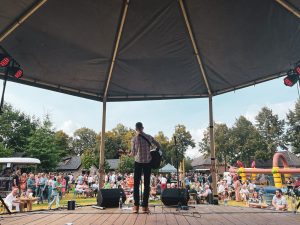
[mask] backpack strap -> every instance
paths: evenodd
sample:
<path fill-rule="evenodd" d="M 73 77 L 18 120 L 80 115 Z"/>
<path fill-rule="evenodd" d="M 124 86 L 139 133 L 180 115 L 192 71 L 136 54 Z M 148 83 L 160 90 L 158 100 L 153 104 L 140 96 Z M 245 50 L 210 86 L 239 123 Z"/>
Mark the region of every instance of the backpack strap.
<path fill-rule="evenodd" d="M 151 142 L 148 140 L 149 139 L 144 136 L 145 135 L 139 134 L 139 136 L 143 138 L 145 140 L 146 140 L 149 145 L 152 146 Z"/>

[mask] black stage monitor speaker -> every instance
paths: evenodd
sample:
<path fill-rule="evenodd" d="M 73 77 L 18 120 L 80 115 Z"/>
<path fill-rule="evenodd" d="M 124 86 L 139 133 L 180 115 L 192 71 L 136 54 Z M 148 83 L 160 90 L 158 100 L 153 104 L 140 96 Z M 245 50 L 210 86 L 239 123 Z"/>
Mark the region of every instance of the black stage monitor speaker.
<path fill-rule="evenodd" d="M 120 197 L 121 195 L 122 197 L 122 202 L 124 203 L 126 199 L 126 196 L 123 189 L 100 189 L 100 192 L 98 192 L 97 203 L 98 206 L 110 208 L 115 207 L 119 207 Z"/>
<path fill-rule="evenodd" d="M 69 211 L 70 210 L 75 210 L 75 206 L 76 204 L 74 203 L 77 203 L 73 200 L 69 200 L 68 203 L 67 207 Z"/>
<path fill-rule="evenodd" d="M 185 189 L 178 189 L 174 188 L 174 189 L 164 189 L 161 195 L 161 200 L 165 206 L 174 206 L 179 204 L 183 205 L 187 205 L 189 199 L 189 195 L 187 190 Z"/>

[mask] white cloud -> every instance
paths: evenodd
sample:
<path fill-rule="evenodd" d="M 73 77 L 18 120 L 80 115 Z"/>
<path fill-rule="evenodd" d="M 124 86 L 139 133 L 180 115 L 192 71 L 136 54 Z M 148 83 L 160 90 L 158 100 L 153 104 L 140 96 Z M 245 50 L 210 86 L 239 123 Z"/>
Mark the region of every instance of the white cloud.
<path fill-rule="evenodd" d="M 196 147 L 195 148 L 191 148 L 191 147 L 187 149 L 186 153 L 186 157 L 187 156 L 191 158 L 195 158 L 200 156 L 201 154 L 199 152 L 198 143 L 202 140 L 203 136 L 203 132 L 207 129 L 205 128 L 200 128 L 198 129 L 191 129 L 189 130 L 192 136 L 195 143 L 196 143 Z"/>
<path fill-rule="evenodd" d="M 81 127 L 80 126 L 80 125 L 76 123 L 75 123 L 71 120 L 66 120 L 68 121 L 64 121 L 61 127 L 58 128 L 58 130 L 62 130 L 70 136 L 72 136 L 75 130 Z"/>
<path fill-rule="evenodd" d="M 294 108 L 295 102 L 293 101 L 285 101 L 287 102 L 271 103 L 267 103 L 264 105 L 259 105 L 253 104 L 255 105 L 250 105 L 247 109 L 246 114 L 245 112 L 245 117 L 252 122 L 255 122 L 255 118 L 261 109 L 261 108 L 265 106 L 271 109 L 272 109 L 273 113 L 278 115 L 280 119 L 284 119 L 289 110 L 291 110 Z"/>

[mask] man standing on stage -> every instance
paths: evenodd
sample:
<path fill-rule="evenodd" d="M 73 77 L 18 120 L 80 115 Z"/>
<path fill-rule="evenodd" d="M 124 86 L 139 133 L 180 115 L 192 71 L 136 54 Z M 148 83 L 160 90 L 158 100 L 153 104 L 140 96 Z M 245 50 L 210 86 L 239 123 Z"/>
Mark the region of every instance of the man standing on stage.
<path fill-rule="evenodd" d="M 156 147 L 160 148 L 160 144 L 151 136 L 143 132 L 144 128 L 142 122 L 136 122 L 136 136 L 132 139 L 132 143 L 131 151 L 130 155 L 135 157 L 134 176 L 134 202 L 133 213 L 139 213 L 139 187 L 141 180 L 141 175 L 143 170 L 144 176 L 144 187 L 142 207 L 142 213 L 149 213 L 148 202 L 150 190 L 150 183 L 151 167 L 150 163 L 151 159 L 150 148 L 150 143 L 155 145 Z"/>

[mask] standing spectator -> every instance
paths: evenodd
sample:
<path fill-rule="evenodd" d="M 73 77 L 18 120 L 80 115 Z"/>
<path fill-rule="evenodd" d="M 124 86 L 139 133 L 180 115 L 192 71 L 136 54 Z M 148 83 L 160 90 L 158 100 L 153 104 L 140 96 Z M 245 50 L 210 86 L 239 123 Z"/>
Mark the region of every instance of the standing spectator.
<path fill-rule="evenodd" d="M 27 183 L 27 174 L 25 173 L 24 172 L 20 178 L 20 188 L 22 192 L 25 192 L 26 191 Z"/>
<path fill-rule="evenodd" d="M 27 180 L 27 189 L 31 189 L 35 195 L 36 186 L 35 181 L 34 174 L 30 174 L 29 178 Z"/>
<path fill-rule="evenodd" d="M 237 202 L 240 201 L 240 188 L 241 184 L 237 176 L 235 176 L 233 180 L 234 180 L 233 187 L 234 185 L 235 195 L 235 199 Z"/>
<path fill-rule="evenodd" d="M 47 182 L 48 191 L 47 196 L 48 200 L 48 204 L 50 203 L 52 194 L 53 186 L 54 184 L 53 175 L 50 175 Z"/>
<path fill-rule="evenodd" d="M 82 174 L 78 176 L 77 180 L 78 184 L 81 184 L 82 186 L 83 182 L 83 178 Z"/>
<path fill-rule="evenodd" d="M 60 200 L 61 186 L 62 188 L 61 182 L 61 178 L 59 175 L 53 185 L 53 188 L 52 193 L 53 199 L 49 204 L 48 209 L 51 209 L 53 203 L 56 202 L 56 208 L 59 208 L 60 206 Z"/>
<path fill-rule="evenodd" d="M 64 179 L 66 182 L 65 186 L 65 190 L 68 194 L 69 192 L 69 183 L 70 185 L 69 181 L 70 183 L 70 179 L 69 175 L 65 174 Z"/>
<path fill-rule="evenodd" d="M 226 177 L 227 186 L 230 186 L 232 183 L 232 178 L 230 174 L 229 173 Z"/>
<path fill-rule="evenodd" d="M 38 187 L 37 196 L 39 197 L 38 201 L 38 205 L 40 201 L 43 205 L 44 196 L 44 192 L 46 187 L 47 182 L 46 182 L 47 180 L 44 173 L 43 173 L 41 174 L 40 175 L 40 176 L 38 180 Z"/>
<path fill-rule="evenodd" d="M 16 171 L 13 175 L 12 178 L 13 176 L 13 182 L 12 187 L 18 188 L 18 190 L 20 186 L 20 182 L 18 181 L 20 181 L 20 177 L 21 173 L 19 169 L 17 170 Z"/>
<path fill-rule="evenodd" d="M 62 178 L 61 181 L 61 187 L 62 185 L 61 190 L 61 194 L 60 192 L 61 195 L 61 199 L 64 195 L 65 197 L 66 187 L 66 181 L 64 177 L 60 177 Z"/>

